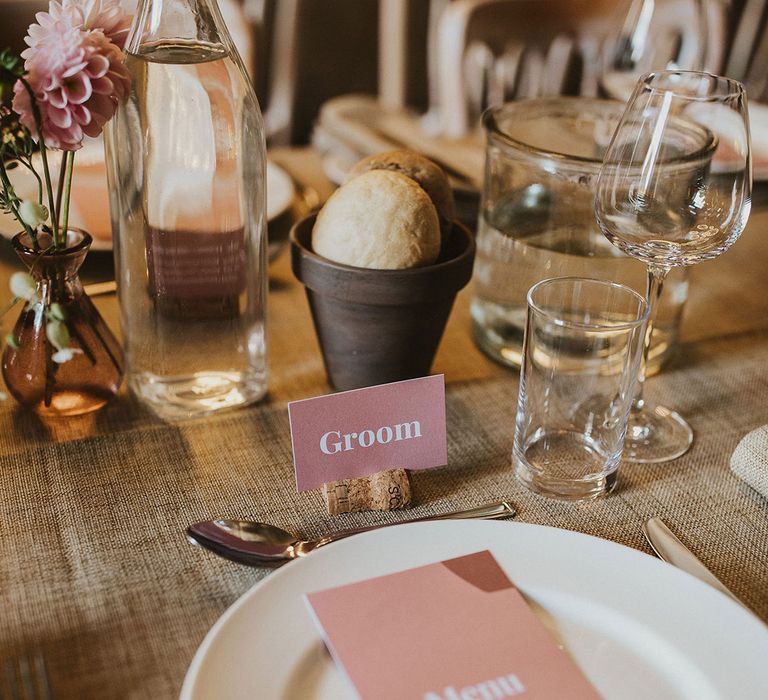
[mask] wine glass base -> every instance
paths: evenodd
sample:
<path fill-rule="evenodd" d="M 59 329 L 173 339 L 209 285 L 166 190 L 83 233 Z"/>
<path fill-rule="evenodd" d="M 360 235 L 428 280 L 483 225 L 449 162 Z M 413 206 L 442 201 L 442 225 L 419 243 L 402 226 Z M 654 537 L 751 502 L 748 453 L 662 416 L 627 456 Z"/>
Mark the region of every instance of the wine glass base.
<path fill-rule="evenodd" d="M 646 404 L 642 411 L 631 412 L 622 457 L 623 461 L 639 463 L 659 463 L 674 460 L 687 452 L 693 441 L 693 431 L 686 421 L 676 412 L 662 406 L 651 406 Z"/>

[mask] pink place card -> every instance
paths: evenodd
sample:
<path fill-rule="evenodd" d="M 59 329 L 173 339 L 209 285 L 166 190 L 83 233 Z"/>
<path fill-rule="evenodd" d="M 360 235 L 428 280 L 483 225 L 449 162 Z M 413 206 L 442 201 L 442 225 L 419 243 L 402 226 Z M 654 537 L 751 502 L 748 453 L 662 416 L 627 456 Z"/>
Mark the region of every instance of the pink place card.
<path fill-rule="evenodd" d="M 601 698 L 566 652 L 560 649 L 488 550 L 469 555 L 306 595 L 309 607 L 337 664 L 349 679 L 362 700 L 490 700 L 520 696 L 526 700 L 597 700 Z"/>
<path fill-rule="evenodd" d="M 436 375 L 328 395 L 288 403 L 297 490 L 302 491 L 319 487 L 326 482 L 358 477 L 393 468 L 423 469 L 447 464 L 447 456 L 444 375 Z"/>

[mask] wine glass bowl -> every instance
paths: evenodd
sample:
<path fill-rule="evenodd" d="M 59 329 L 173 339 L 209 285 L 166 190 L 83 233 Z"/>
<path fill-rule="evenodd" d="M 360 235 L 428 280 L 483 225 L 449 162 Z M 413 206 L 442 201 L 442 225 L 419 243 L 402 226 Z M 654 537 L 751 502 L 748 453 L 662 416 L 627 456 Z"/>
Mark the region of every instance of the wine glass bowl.
<path fill-rule="evenodd" d="M 698 71 L 666 71 L 644 75 L 637 83 L 604 156 L 596 187 L 595 214 L 599 227 L 612 244 L 648 265 L 648 298 L 651 308 L 646 344 L 650 343 L 656 302 L 670 268 L 691 265 L 719 256 L 740 237 L 751 209 L 751 154 L 746 99 L 743 86 L 734 80 Z M 630 461 L 657 462 L 670 460 L 686 452 L 692 441 L 692 430 L 678 414 L 662 407 L 651 407 L 643 398 L 644 370 L 641 366 L 638 393 L 631 415 L 624 457 Z"/>
<path fill-rule="evenodd" d="M 705 73 L 675 71 L 647 75 L 640 80 L 630 100 L 628 108 L 606 152 L 597 188 L 596 215 L 603 232 L 614 245 L 649 264 L 671 267 L 695 264 L 718 256 L 734 243 L 745 226 L 750 210 L 751 176 L 748 123 L 740 116 L 746 114 L 745 95 L 736 81 Z M 712 93 L 722 93 L 722 99 L 713 100 Z"/>

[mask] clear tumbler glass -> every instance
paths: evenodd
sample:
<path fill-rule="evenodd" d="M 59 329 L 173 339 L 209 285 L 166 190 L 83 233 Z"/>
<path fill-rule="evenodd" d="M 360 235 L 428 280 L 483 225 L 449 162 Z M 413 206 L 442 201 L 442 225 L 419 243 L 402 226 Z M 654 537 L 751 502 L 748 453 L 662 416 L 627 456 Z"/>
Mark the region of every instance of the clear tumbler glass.
<path fill-rule="evenodd" d="M 109 125 L 107 143 L 118 286 L 130 387 L 155 411 L 165 418 L 192 417 L 249 403 L 263 397 L 267 387 L 265 313 L 267 287 L 265 203 L 265 146 L 262 119 L 254 90 L 214 0 L 141 0 L 126 46 L 127 65 L 132 77 L 132 92 Z"/>
<path fill-rule="evenodd" d="M 640 294 L 622 285 L 600 280 L 577 278 L 554 278 L 535 284 L 528 293 L 528 307 L 513 453 L 513 462 L 518 479 L 532 490 L 546 496 L 570 500 L 594 498 L 608 493 L 614 488 L 639 366 L 649 306 Z"/>

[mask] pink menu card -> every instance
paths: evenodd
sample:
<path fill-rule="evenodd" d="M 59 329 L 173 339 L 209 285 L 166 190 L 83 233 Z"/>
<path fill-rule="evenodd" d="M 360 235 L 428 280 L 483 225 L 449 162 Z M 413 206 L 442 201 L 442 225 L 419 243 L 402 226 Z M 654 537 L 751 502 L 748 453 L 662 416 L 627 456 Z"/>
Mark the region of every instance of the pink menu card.
<path fill-rule="evenodd" d="M 566 652 L 560 649 L 488 550 L 307 595 L 307 601 L 335 661 L 350 680 L 362 700 L 494 700 L 518 696 L 526 700 L 599 700 L 599 696 Z"/>

